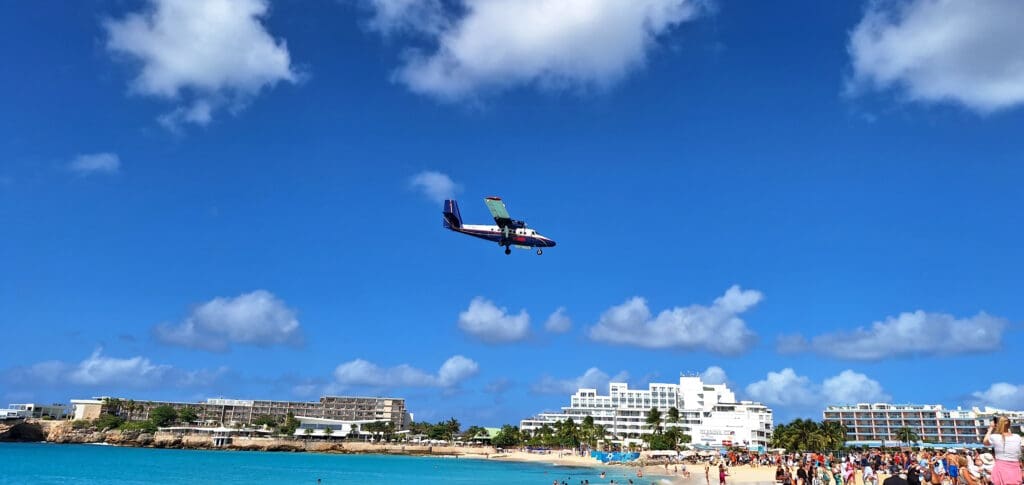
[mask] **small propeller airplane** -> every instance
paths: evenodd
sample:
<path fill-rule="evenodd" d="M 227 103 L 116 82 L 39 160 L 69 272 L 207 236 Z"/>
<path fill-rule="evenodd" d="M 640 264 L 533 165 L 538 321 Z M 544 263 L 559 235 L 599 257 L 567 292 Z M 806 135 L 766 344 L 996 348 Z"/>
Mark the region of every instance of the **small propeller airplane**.
<path fill-rule="evenodd" d="M 511 246 L 523 249 L 537 248 L 537 255 L 543 254 L 542 248 L 555 246 L 556 242 L 540 234 L 535 230 L 528 228 L 525 222 L 512 219 L 509 215 L 502 199 L 498 197 L 486 197 L 485 202 L 497 225 L 471 225 L 463 224 L 457 202 L 453 200 L 445 200 L 443 212 L 444 220 L 444 227 L 456 232 L 491 241 L 505 247 L 505 255 L 511 254 Z"/>

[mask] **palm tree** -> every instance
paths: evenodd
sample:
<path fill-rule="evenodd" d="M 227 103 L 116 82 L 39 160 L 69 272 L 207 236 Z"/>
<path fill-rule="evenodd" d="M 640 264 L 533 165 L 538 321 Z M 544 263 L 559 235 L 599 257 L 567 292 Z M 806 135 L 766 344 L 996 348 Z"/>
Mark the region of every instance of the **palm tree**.
<path fill-rule="evenodd" d="M 661 413 L 656 407 L 652 407 L 647 414 L 646 420 L 646 424 L 651 427 L 652 432 L 655 434 L 660 434 L 661 430 Z"/>
<path fill-rule="evenodd" d="M 313 429 L 311 428 L 305 428 L 304 431 L 305 436 L 307 437 L 311 437 L 313 433 Z"/>
<path fill-rule="evenodd" d="M 328 437 L 330 437 L 333 433 L 333 429 L 332 429 L 329 427 L 327 427 L 324 431 L 324 435 Z"/>
<path fill-rule="evenodd" d="M 670 407 L 667 413 L 667 421 L 674 424 L 679 422 L 680 414 L 679 416 L 679 411 L 675 406 Z"/>
<path fill-rule="evenodd" d="M 840 422 L 830 421 L 828 422 L 823 422 L 820 427 L 821 431 L 825 440 L 826 449 L 831 450 L 840 450 L 845 444 L 848 428 Z"/>
<path fill-rule="evenodd" d="M 458 434 L 461 427 L 459 422 L 456 418 L 452 417 L 445 423 L 447 440 L 449 441 L 453 441 L 454 435 Z"/>
<path fill-rule="evenodd" d="M 470 441 L 477 438 L 481 435 L 486 435 L 487 433 L 486 429 L 479 426 L 474 425 L 467 428 L 466 433 L 463 433 L 462 437 L 464 441 Z"/>
<path fill-rule="evenodd" d="M 579 446 L 581 439 L 580 429 L 571 417 L 563 421 L 557 421 L 555 424 L 555 440 L 554 444 L 565 447 L 571 447 L 575 448 Z"/>
<path fill-rule="evenodd" d="M 906 443 L 910 445 L 920 440 L 920 436 L 912 429 L 908 427 L 902 427 L 897 430 L 895 434 L 896 439 L 902 443 Z"/>

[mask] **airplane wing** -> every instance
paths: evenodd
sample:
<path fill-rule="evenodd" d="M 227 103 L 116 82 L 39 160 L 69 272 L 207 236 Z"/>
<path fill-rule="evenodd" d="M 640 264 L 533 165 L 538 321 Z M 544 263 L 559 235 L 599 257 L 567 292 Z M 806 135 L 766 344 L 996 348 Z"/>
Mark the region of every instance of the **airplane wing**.
<path fill-rule="evenodd" d="M 485 197 L 485 202 L 492 216 L 498 225 L 502 227 L 510 225 L 511 220 L 504 203 L 499 197 Z"/>
<path fill-rule="evenodd" d="M 485 197 L 485 202 L 497 225 L 502 228 L 508 228 L 513 229 L 526 227 L 525 223 L 511 218 L 501 197 Z"/>
<path fill-rule="evenodd" d="M 493 196 L 485 198 L 485 202 L 497 225 L 502 228 L 508 228 L 513 229 L 526 227 L 525 223 L 522 221 L 512 219 L 508 213 L 504 203 L 500 197 Z"/>

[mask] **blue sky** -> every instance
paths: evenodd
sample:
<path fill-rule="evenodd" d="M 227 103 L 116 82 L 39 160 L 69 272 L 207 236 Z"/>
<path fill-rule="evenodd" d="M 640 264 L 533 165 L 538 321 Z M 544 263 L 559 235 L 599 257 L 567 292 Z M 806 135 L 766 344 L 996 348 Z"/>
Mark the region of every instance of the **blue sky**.
<path fill-rule="evenodd" d="M 698 371 L 776 409 L 778 420 L 819 415 L 826 402 L 881 401 L 1024 407 L 1024 385 L 1011 357 L 1021 344 L 1024 204 L 1021 127 L 1024 75 L 1006 67 L 1021 64 L 1018 2 L 882 2 L 590 1 L 380 0 L 371 1 L 151 0 L 11 4 L 0 20 L 7 74 L 1 77 L 0 144 L 0 322 L 11 337 L 0 358 L 0 399 L 54 401 L 97 395 L 186 400 L 214 397 L 313 399 L 326 393 L 404 396 L 419 420 L 457 417 L 465 423 L 498 425 L 564 405 L 571 389 L 619 378 L 638 386 Z M 502 195 L 511 213 L 559 243 L 540 257 L 523 250 L 506 257 L 497 246 L 442 230 L 439 200 L 456 195 L 466 222 L 490 223 L 483 196 Z M 560 309 L 556 332 L 544 325 Z"/>

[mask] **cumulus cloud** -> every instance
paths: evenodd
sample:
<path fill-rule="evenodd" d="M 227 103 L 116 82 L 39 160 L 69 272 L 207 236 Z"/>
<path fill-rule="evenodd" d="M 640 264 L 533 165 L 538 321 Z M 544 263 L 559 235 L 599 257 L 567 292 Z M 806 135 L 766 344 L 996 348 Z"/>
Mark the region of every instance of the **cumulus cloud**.
<path fill-rule="evenodd" d="M 413 176 L 410 180 L 410 186 L 432 200 L 439 203 L 447 199 L 453 199 L 455 195 L 461 188 L 448 175 L 435 171 L 423 171 Z"/>
<path fill-rule="evenodd" d="M 419 387 L 454 388 L 478 373 L 479 367 L 475 361 L 460 355 L 455 355 L 444 362 L 436 374 L 429 372 L 404 364 L 388 368 L 381 367 L 376 364 L 363 359 L 358 359 L 338 365 L 334 373 L 336 383 L 342 386 L 395 388 L 396 387 Z"/>
<path fill-rule="evenodd" d="M 149 359 L 140 356 L 124 359 L 103 356 L 99 348 L 88 358 L 79 363 L 68 375 L 68 379 L 71 383 L 85 385 L 100 385 L 119 384 L 134 387 L 143 387 L 161 381 L 166 373 L 172 368 L 167 365 L 155 365 Z"/>
<path fill-rule="evenodd" d="M 755 400 L 769 405 L 801 407 L 815 405 L 820 402 L 820 394 L 812 389 L 812 385 L 809 378 L 797 375 L 792 368 L 785 368 L 778 372 L 770 371 L 763 380 L 754 382 L 746 386 L 746 394 Z"/>
<path fill-rule="evenodd" d="M 204 125 L 211 121 L 215 110 L 225 107 L 237 111 L 265 88 L 269 88 L 280 82 L 297 82 L 299 76 L 292 67 L 289 53 L 285 41 L 274 39 L 261 22 L 267 14 L 269 5 L 266 0 L 149 0 L 143 12 L 127 14 L 123 19 L 108 19 L 103 24 L 107 34 L 106 49 L 137 62 L 141 70 L 131 83 L 131 92 L 177 101 L 179 106 L 159 118 L 160 122 L 171 129 L 185 122 Z"/>
<path fill-rule="evenodd" d="M 1024 408 L 1024 385 L 1016 385 L 1004 382 L 999 382 L 991 385 L 988 389 L 981 391 L 976 391 L 972 393 L 972 400 L 974 405 L 995 407 L 1007 410 L 1016 410 Z"/>
<path fill-rule="evenodd" d="M 855 90 L 896 88 L 910 100 L 924 102 L 952 102 L 982 113 L 986 113 L 1019 105 L 1024 101 L 1024 31 L 1024 3 L 1017 0 L 922 0 L 880 1 L 871 1 L 863 18 L 851 33 L 848 46 L 853 68 L 851 87 Z"/>
<path fill-rule="evenodd" d="M 697 16 L 705 2 L 697 0 L 462 0 L 457 8 L 445 13 L 437 1 L 381 0 L 370 3 L 377 8 L 373 23 L 383 32 L 407 27 L 413 22 L 424 26 L 419 32 L 430 34 L 437 46 L 432 52 L 410 51 L 405 64 L 396 72 L 396 78 L 414 91 L 445 100 L 465 99 L 481 92 L 502 90 L 521 85 L 534 85 L 545 87 L 607 88 L 642 66 L 660 38 L 680 24 Z M 420 21 L 416 15 L 423 15 L 426 20 Z"/>
<path fill-rule="evenodd" d="M 812 382 L 808 377 L 799 375 L 791 368 L 785 368 L 778 372 L 770 371 L 765 378 L 747 385 L 745 389 L 747 397 L 768 405 L 798 410 L 819 410 L 825 404 L 843 404 L 865 402 L 888 402 L 892 397 L 884 392 L 880 383 L 862 374 L 850 370 L 846 370 L 837 375 L 826 379 L 820 384 Z"/>
<path fill-rule="evenodd" d="M 154 333 L 159 340 L 165 343 L 206 350 L 217 351 L 227 350 L 230 344 L 247 344 L 260 346 L 283 345 L 300 346 L 303 341 L 301 329 L 294 310 L 287 307 L 284 302 L 265 290 L 258 290 L 231 298 L 218 297 L 195 308 L 187 318 L 178 325 L 161 324 L 154 327 Z"/>
<path fill-rule="evenodd" d="M 450 25 L 444 7 L 440 0 L 363 0 L 365 4 L 371 9 L 373 15 L 369 23 L 369 28 L 386 36 L 401 32 L 418 33 L 437 35 Z"/>
<path fill-rule="evenodd" d="M 17 387 L 32 386 L 74 386 L 86 388 L 126 388 L 147 389 L 163 387 L 190 388 L 207 387 L 215 383 L 228 372 L 227 368 L 191 370 L 178 369 L 170 365 L 153 363 L 150 359 L 142 356 L 121 358 L 104 355 L 102 349 L 96 349 L 89 357 L 77 363 L 68 363 L 56 360 L 37 363 L 26 367 L 16 368 L 7 373 L 7 381 Z"/>
<path fill-rule="evenodd" d="M 888 402 L 893 398 L 884 392 L 880 383 L 862 374 L 850 370 L 846 370 L 823 381 L 822 386 L 822 394 L 830 403 L 839 404 L 854 404 L 862 402 Z"/>
<path fill-rule="evenodd" d="M 101 174 L 113 174 L 118 172 L 120 167 L 120 158 L 116 153 L 102 152 L 103 153 L 85 154 L 76 156 L 68 165 L 69 170 L 80 175 Z"/>
<path fill-rule="evenodd" d="M 507 312 L 506 308 L 497 306 L 490 301 L 482 297 L 476 297 L 470 303 L 468 309 L 460 313 L 458 319 L 458 327 L 468 334 L 482 341 L 489 343 L 504 343 L 517 341 L 526 338 L 529 332 L 530 318 L 525 309 L 514 315 Z"/>
<path fill-rule="evenodd" d="M 557 333 L 563 333 L 567 332 L 571 329 L 572 323 L 571 319 L 568 316 L 564 307 L 559 307 L 556 311 L 549 316 L 545 323 L 545 328 L 548 332 Z"/>
<path fill-rule="evenodd" d="M 610 376 L 596 367 L 588 368 L 581 376 L 568 379 L 558 379 L 548 375 L 544 376 L 530 388 L 534 393 L 545 394 L 556 394 L 563 395 L 576 393 L 579 388 L 591 388 L 601 390 L 607 390 L 609 382 L 625 382 L 628 378 L 628 373 L 622 371 L 614 376 Z"/>
<path fill-rule="evenodd" d="M 744 351 L 754 343 L 756 336 L 739 316 L 754 306 L 764 298 L 757 290 L 746 290 L 734 285 L 714 301 L 711 306 L 693 305 L 665 310 L 653 318 L 644 298 L 634 297 L 621 305 L 613 307 L 604 313 L 597 324 L 589 329 L 590 338 L 597 341 L 651 348 L 703 349 L 725 354 L 736 354 Z"/>
<path fill-rule="evenodd" d="M 700 375 L 702 382 L 706 384 L 723 384 L 727 383 L 728 379 L 726 372 L 721 367 L 715 366 L 710 366 L 703 372 Z"/>
<path fill-rule="evenodd" d="M 810 349 L 823 355 L 854 360 L 878 360 L 883 358 L 916 355 L 942 355 L 991 352 L 1001 347 L 1003 333 L 1008 325 L 1007 320 L 981 312 L 972 317 L 959 319 L 949 314 L 919 311 L 907 312 L 875 322 L 869 328 L 859 327 L 852 331 L 825 334 L 813 337 L 809 343 Z M 798 336 L 786 336 L 780 343 L 779 350 L 796 351 L 802 341 L 807 346 L 807 341 Z"/>

